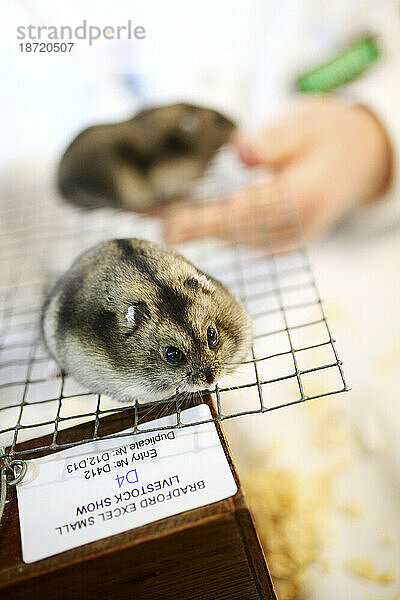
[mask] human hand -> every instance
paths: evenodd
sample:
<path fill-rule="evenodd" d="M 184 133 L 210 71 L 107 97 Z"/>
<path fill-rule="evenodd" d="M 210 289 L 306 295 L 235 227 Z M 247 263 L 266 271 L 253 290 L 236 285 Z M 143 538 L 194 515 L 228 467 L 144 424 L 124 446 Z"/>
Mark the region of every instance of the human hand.
<path fill-rule="evenodd" d="M 391 149 L 384 129 L 374 115 L 367 109 L 361 106 L 350 106 L 341 100 L 332 96 L 304 98 L 296 102 L 284 117 L 270 127 L 255 134 L 238 134 L 234 140 L 234 144 L 242 161 L 250 166 L 265 166 L 272 170 L 272 177 L 264 186 L 266 202 L 270 208 L 274 197 L 277 213 L 281 210 L 280 205 L 290 202 L 297 210 L 304 234 L 309 237 L 321 234 L 356 207 L 376 199 L 386 186 L 390 176 L 391 164 Z M 168 242 L 175 243 L 206 235 L 220 235 L 226 218 L 226 210 L 215 201 L 208 207 L 198 207 L 188 204 L 175 207 L 173 212 L 165 219 L 165 237 Z M 262 192 L 258 187 L 256 207 L 253 190 L 232 194 L 229 201 L 232 208 L 241 219 L 254 209 L 259 216 L 263 205 Z"/>

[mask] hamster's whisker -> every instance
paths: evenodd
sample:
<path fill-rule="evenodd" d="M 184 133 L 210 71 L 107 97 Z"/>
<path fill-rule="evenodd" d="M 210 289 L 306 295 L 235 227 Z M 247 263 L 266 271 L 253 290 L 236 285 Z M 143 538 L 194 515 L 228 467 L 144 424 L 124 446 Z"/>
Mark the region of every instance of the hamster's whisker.
<path fill-rule="evenodd" d="M 142 414 L 139 418 L 139 422 L 142 422 L 153 410 L 154 412 L 154 403 L 150 403 L 150 405 L 146 404 L 139 404 L 139 406 L 143 407 L 147 407 L 147 410 L 144 410 Z"/>
<path fill-rule="evenodd" d="M 229 363 L 224 363 L 228 366 L 235 366 L 240 365 L 249 364 L 253 361 L 249 360 L 250 361 L 245 360 L 247 361 L 240 361 Z"/>
<path fill-rule="evenodd" d="M 203 396 L 202 392 L 201 391 L 197 391 L 196 393 L 195 391 L 195 398 L 199 400 L 200 401 L 202 400 Z"/>
<path fill-rule="evenodd" d="M 160 414 L 161 417 L 169 414 L 169 409 L 170 407 L 173 403 L 173 401 L 169 400 L 167 401 L 162 401 L 162 404 Z"/>
<path fill-rule="evenodd" d="M 142 420 L 149 415 L 153 411 L 157 411 L 156 417 L 159 418 L 165 415 L 169 404 L 174 402 L 174 400 L 169 398 L 164 399 L 166 400 L 155 401 L 149 402 L 151 403 L 140 404 L 140 406 L 148 408 L 142 413 L 141 420 Z"/>
<path fill-rule="evenodd" d="M 224 374 L 225 375 L 229 375 L 229 377 L 231 377 L 235 379 L 237 379 L 246 375 L 246 373 L 245 372 L 241 372 L 239 367 L 239 369 L 234 369 L 226 370 Z"/>

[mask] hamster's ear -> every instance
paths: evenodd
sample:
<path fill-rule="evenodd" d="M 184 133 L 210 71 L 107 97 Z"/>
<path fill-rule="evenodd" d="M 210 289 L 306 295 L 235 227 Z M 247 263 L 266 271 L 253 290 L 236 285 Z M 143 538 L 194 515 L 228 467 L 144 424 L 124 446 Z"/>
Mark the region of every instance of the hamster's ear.
<path fill-rule="evenodd" d="M 214 286 L 210 279 L 206 275 L 202 274 L 203 275 L 195 275 L 189 278 L 184 281 L 184 286 L 190 290 L 194 292 L 200 290 L 207 294 L 209 294 L 215 290 Z"/>
<path fill-rule="evenodd" d="M 193 134 L 199 129 L 200 123 L 199 119 L 197 114 L 189 113 L 182 116 L 179 122 L 179 126 L 182 131 L 189 134 Z"/>
<path fill-rule="evenodd" d="M 127 323 L 135 330 L 150 317 L 150 313 L 146 304 L 144 301 L 135 301 L 130 304 L 127 309 L 124 316 Z"/>

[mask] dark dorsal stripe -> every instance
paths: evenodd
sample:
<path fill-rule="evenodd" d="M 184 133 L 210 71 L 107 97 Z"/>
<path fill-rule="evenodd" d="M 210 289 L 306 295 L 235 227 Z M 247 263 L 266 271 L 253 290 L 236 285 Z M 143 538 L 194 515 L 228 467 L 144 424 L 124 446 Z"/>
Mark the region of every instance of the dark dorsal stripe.
<path fill-rule="evenodd" d="M 115 152 L 117 156 L 124 162 L 129 165 L 136 167 L 145 173 L 151 168 L 152 161 L 151 157 L 147 156 L 135 148 L 128 142 L 119 142 L 115 147 Z"/>
<path fill-rule="evenodd" d="M 188 320 L 188 315 L 191 299 L 168 285 L 159 278 L 151 266 L 144 250 L 133 248 L 129 239 L 119 239 L 114 241 L 121 252 L 121 258 L 130 264 L 140 272 L 148 281 L 154 285 L 157 298 L 156 306 L 161 315 L 165 315 L 175 323 L 179 324 L 190 336 L 192 340 L 196 341 L 196 335 Z"/>

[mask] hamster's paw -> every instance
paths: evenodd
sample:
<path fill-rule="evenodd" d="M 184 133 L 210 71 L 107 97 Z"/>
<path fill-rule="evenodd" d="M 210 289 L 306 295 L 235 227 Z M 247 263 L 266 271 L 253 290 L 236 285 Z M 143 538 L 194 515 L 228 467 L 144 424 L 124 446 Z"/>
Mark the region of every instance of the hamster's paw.
<path fill-rule="evenodd" d="M 49 365 L 47 370 L 46 373 L 46 379 L 49 380 L 59 378 L 66 375 L 65 371 L 54 361 L 52 361 Z"/>

